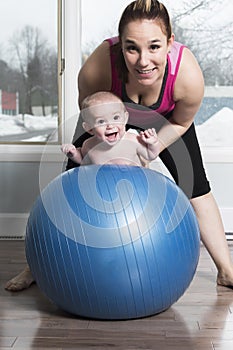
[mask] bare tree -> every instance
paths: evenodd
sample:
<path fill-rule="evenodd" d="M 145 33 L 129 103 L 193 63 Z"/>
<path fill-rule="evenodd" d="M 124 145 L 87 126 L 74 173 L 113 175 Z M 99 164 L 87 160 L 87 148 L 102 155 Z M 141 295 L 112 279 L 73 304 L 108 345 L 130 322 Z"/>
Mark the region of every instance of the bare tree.
<path fill-rule="evenodd" d="M 182 4 L 182 9 L 176 12 L 174 8 L 173 25 L 177 40 L 181 41 L 187 45 L 194 53 L 197 58 L 204 73 L 205 81 L 207 85 L 233 85 L 233 75 L 231 67 L 233 63 L 233 48 L 231 44 L 231 40 L 233 33 L 233 21 L 229 16 L 227 21 L 225 17 L 221 22 L 216 15 L 222 10 L 224 10 L 224 2 L 214 2 L 210 0 L 194 0 L 188 1 L 184 0 Z M 228 14 L 226 10 L 226 18 Z"/>
<path fill-rule="evenodd" d="M 45 63 L 47 63 L 52 51 L 48 45 L 47 40 L 44 39 L 39 29 L 31 26 L 25 26 L 22 31 L 14 33 L 10 43 L 14 53 L 14 61 L 11 62 L 19 71 L 22 78 L 23 86 L 20 91 L 24 91 L 24 99 L 21 92 L 21 104 L 23 113 L 33 114 L 32 111 L 32 99 L 36 90 L 40 97 L 41 104 L 43 111 L 44 116 L 45 114 L 45 104 L 48 103 L 49 97 L 49 92 L 46 87 L 49 81 L 47 75 L 50 75 L 51 70 L 54 72 L 58 65 L 52 67 Z M 52 88 L 56 91 L 56 85 Z"/>

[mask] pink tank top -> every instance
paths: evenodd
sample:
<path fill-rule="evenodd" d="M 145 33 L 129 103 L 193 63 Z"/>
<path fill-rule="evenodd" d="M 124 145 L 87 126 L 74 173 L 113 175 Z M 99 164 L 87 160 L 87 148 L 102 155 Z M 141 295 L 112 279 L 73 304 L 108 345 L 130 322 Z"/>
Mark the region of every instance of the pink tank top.
<path fill-rule="evenodd" d="M 128 100 L 124 95 L 124 86 L 121 80 L 119 79 L 115 64 L 116 57 L 113 52 L 113 45 L 119 41 L 118 37 L 106 39 L 110 45 L 111 68 L 112 70 L 112 84 L 111 91 L 121 98 L 125 104 L 127 109 L 129 113 L 129 119 L 128 123 L 142 128 L 155 126 L 161 119 L 174 109 L 175 103 L 173 99 L 174 87 L 179 68 L 183 50 L 185 46 L 177 42 L 172 45 L 171 50 L 167 57 L 167 68 L 163 83 L 163 84 L 159 99 L 155 104 L 149 107 L 144 107 Z"/>

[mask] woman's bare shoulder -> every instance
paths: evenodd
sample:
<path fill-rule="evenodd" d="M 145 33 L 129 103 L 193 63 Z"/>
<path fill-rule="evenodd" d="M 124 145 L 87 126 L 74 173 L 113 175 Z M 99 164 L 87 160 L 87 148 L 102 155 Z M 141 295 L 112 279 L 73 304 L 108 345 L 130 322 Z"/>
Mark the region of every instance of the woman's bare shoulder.
<path fill-rule="evenodd" d="M 88 95 L 101 90 L 108 91 L 111 89 L 111 65 L 109 45 L 108 41 L 104 41 L 104 42 L 100 44 L 86 60 L 79 72 L 78 77 L 79 100 L 80 102 Z"/>

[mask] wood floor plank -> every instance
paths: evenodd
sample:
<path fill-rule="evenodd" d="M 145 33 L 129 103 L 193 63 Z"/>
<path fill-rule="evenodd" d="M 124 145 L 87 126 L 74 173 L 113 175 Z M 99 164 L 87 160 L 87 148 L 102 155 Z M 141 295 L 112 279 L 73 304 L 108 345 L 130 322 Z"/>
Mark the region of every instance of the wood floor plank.
<path fill-rule="evenodd" d="M 7 347 L 8 349 L 13 347 L 15 342 L 17 338 L 16 337 L 12 337 L 2 336 L 0 334 L 0 350 L 2 346 L 3 347 Z"/>

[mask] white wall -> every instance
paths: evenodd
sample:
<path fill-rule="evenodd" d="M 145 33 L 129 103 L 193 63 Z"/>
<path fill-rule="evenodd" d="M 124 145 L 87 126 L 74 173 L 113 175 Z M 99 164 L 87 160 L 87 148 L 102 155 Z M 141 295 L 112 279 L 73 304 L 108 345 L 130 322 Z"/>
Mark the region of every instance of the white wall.
<path fill-rule="evenodd" d="M 226 156 L 227 150 L 224 155 L 224 150 L 223 150 L 221 159 L 215 156 L 215 160 L 210 160 L 210 156 L 204 154 L 204 158 L 209 159 L 209 161 L 205 160 L 206 171 L 211 184 L 213 194 L 220 209 L 224 224 L 225 232 L 229 233 L 233 233 L 233 151 L 229 151 L 231 160 L 230 158 L 228 161 Z M 214 158 L 214 155 L 211 156 Z"/>
<path fill-rule="evenodd" d="M 208 149 L 203 149 L 202 152 L 204 163 L 205 168 L 208 179 L 210 183 L 211 189 L 221 213 L 223 221 L 224 227 L 226 233 L 233 233 L 233 150 L 231 149 L 220 150 Z M 152 168 L 163 173 L 165 175 L 171 178 L 171 177 L 168 171 L 161 161 L 156 160 L 152 164 Z"/>
<path fill-rule="evenodd" d="M 1 169 L 0 186 L 0 237 L 17 237 L 25 235 L 25 229 L 28 216 L 33 203 L 39 194 L 42 188 L 42 183 L 40 186 L 40 162 L 1 162 L 0 165 Z M 43 186 L 44 186 L 60 173 L 58 167 L 58 163 L 52 162 L 46 162 L 46 174 L 43 169 Z"/>

